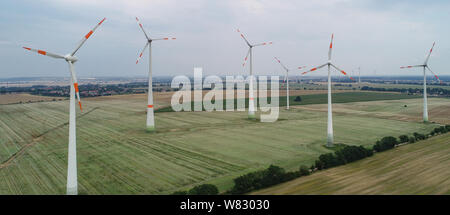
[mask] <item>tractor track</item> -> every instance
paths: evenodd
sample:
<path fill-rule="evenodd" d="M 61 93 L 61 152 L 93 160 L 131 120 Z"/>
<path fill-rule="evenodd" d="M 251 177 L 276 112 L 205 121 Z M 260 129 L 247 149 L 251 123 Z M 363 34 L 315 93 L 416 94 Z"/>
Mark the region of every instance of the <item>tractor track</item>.
<path fill-rule="evenodd" d="M 0 164 L 0 169 L 2 169 L 11 165 L 11 162 L 20 157 L 25 153 L 27 149 L 33 146 L 41 140 L 43 139 L 44 135 L 63 127 L 69 124 L 69 122 L 65 122 L 50 129 L 44 132 L 33 138 L 32 142 L 24 145 L 15 153 L 10 156 L 10 157 Z M 101 107 L 96 107 L 76 118 L 79 119 L 94 111 L 95 110 L 99 109 Z"/>

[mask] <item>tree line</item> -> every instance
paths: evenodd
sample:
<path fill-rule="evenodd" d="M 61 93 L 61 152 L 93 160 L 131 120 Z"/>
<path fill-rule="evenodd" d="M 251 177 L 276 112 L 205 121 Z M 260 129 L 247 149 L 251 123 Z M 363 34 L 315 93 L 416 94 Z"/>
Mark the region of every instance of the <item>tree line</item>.
<path fill-rule="evenodd" d="M 380 91 L 385 92 L 383 91 L 394 92 L 398 92 L 412 94 L 418 93 L 421 94 L 423 93 L 423 88 L 386 88 L 374 87 L 364 86 L 360 89 L 362 90 L 371 91 Z M 450 90 L 442 88 L 427 88 L 427 94 L 433 95 L 440 96 L 450 97 Z"/>

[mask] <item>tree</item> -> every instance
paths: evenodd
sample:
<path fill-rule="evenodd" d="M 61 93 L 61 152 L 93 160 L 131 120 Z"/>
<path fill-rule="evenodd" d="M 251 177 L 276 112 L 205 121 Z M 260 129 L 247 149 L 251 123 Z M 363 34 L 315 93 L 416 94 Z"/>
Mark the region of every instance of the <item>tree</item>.
<path fill-rule="evenodd" d="M 303 165 L 301 166 L 300 167 L 299 172 L 300 176 L 306 176 L 310 174 L 310 172 L 307 166 Z"/>
<path fill-rule="evenodd" d="M 209 184 L 202 184 L 204 185 L 200 185 L 193 187 L 195 188 L 190 189 L 187 194 L 190 195 L 216 195 L 219 193 L 218 189 L 215 185 Z"/>
<path fill-rule="evenodd" d="M 416 140 L 415 137 L 409 137 L 409 141 L 407 142 L 411 143 L 415 143 Z"/>
<path fill-rule="evenodd" d="M 415 132 L 413 134 L 416 140 L 422 140 L 426 139 L 426 136 L 422 134 Z"/>
<path fill-rule="evenodd" d="M 283 168 L 273 165 L 270 165 L 268 169 L 265 171 L 262 179 L 261 184 L 263 187 L 267 187 L 272 185 L 277 184 L 283 181 L 284 181 L 285 171 Z"/>
<path fill-rule="evenodd" d="M 402 135 L 400 136 L 399 137 L 400 143 L 405 143 L 409 141 L 409 137 L 406 135 Z"/>
<path fill-rule="evenodd" d="M 396 138 L 391 136 L 387 136 L 389 137 L 384 137 L 379 141 L 377 141 L 373 148 L 375 151 L 379 152 L 384 151 L 389 149 L 394 148 L 394 146 L 398 144 L 398 142 Z"/>

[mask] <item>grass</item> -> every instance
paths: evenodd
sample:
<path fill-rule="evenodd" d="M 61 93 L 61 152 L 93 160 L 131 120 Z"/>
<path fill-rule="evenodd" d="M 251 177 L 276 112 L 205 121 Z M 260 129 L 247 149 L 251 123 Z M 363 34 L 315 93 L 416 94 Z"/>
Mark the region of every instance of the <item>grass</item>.
<path fill-rule="evenodd" d="M 162 112 L 156 114 L 156 132 L 150 134 L 145 131 L 145 99 L 124 96 L 119 99 L 88 99 L 84 100 L 85 114 L 78 113 L 77 126 L 77 145 L 79 190 L 80 194 L 166 194 L 178 190 L 184 190 L 197 184 L 212 183 L 218 186 L 221 191 L 228 189 L 233 185 L 232 179 L 248 172 L 266 168 L 271 164 L 279 165 L 289 170 L 297 170 L 300 165 L 311 165 L 318 155 L 331 150 L 323 147 L 326 141 L 326 113 L 320 110 L 327 105 L 322 104 L 297 106 L 302 108 L 281 111 L 279 120 L 273 124 L 247 120 L 247 112 Z M 57 101 L 27 104 L 0 106 L 0 163 L 4 163 L 9 157 L 28 144 L 35 143 L 9 164 L 0 168 L 0 194 L 64 194 L 66 181 L 68 129 L 68 101 Z M 375 115 L 355 114 L 342 111 L 334 114 L 334 126 L 335 142 L 350 145 L 371 145 L 379 138 L 389 135 L 411 134 L 417 131 L 422 133 L 429 132 L 438 125 L 432 124 L 424 124 L 419 121 L 391 119 Z M 420 106 L 406 110 L 413 113 L 420 112 Z M 421 99 L 408 99 L 400 101 L 420 103 Z M 445 100 L 431 98 L 430 105 Z M 316 106 L 318 110 L 305 108 Z M 345 104 L 363 104 L 367 102 Z M 434 118 L 434 114 L 430 114 L 430 119 Z M 399 100 L 392 100 L 393 104 Z"/>
<path fill-rule="evenodd" d="M 372 157 L 353 163 L 323 171 L 269 188 L 252 193 L 255 194 L 446 194 L 450 194 L 450 168 L 450 134 L 445 134 L 412 144 L 399 147 L 389 151 L 376 154 Z"/>

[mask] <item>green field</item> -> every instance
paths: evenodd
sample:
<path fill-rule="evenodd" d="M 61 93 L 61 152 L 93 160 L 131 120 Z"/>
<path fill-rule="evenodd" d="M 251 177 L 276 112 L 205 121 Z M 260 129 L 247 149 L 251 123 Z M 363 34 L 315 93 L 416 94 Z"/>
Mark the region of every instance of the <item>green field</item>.
<path fill-rule="evenodd" d="M 397 93 L 371 92 L 362 92 L 358 91 L 356 92 L 340 92 L 332 94 L 332 102 L 337 104 L 340 103 L 361 102 L 368 101 L 393 100 L 411 99 L 418 98 L 422 97 L 417 95 L 412 95 Z M 299 105 L 322 104 L 326 104 L 328 101 L 327 94 L 311 94 L 309 95 L 300 95 L 301 101 L 296 101 L 297 96 L 290 96 L 289 101 L 291 106 Z M 287 105 L 287 96 L 279 96 L 279 106 L 283 107 Z M 156 110 L 156 112 L 173 112 L 172 107 L 165 107 L 160 109 Z M 223 100 L 223 110 L 226 110 L 226 104 L 231 100 Z M 197 102 L 191 101 L 191 110 L 194 110 L 194 106 Z M 248 108 L 248 98 L 245 98 L 245 108 Z M 233 102 L 235 110 L 237 106 L 237 98 Z M 270 107 L 271 99 L 270 97 L 266 99 Z M 258 108 L 261 101 L 258 99 Z"/>
<path fill-rule="evenodd" d="M 164 112 L 156 114 L 157 133 L 145 133 L 145 100 L 129 99 L 124 98 L 120 100 L 106 99 L 99 101 L 86 99 L 84 103 L 85 113 L 78 115 L 77 125 L 78 175 L 80 194 L 165 194 L 204 183 L 214 183 L 223 191 L 231 187 L 233 178 L 245 173 L 266 167 L 271 164 L 277 164 L 289 170 L 296 170 L 301 164 L 310 165 L 320 154 L 329 151 L 323 146 L 326 140 L 326 112 L 319 110 L 327 105 L 321 104 L 296 106 L 301 108 L 281 111 L 279 120 L 274 123 L 264 123 L 247 120 L 247 112 Z M 16 105 L 0 105 L 0 194 L 64 194 L 66 179 L 68 131 L 68 101 L 58 101 Z M 379 117 L 368 110 L 362 109 L 356 114 L 349 114 L 342 110 L 334 114 L 335 142 L 353 145 L 370 145 L 383 136 L 430 132 L 437 124 L 424 124 L 419 120 L 401 120 L 393 118 Z M 421 103 L 421 99 L 405 99 L 401 100 L 379 101 L 372 102 L 371 107 L 390 105 L 394 107 L 400 102 L 412 107 L 401 113 L 419 114 L 422 107 L 411 104 Z M 433 98 L 429 102 L 432 109 L 435 103 L 448 114 L 448 99 L 437 99 Z M 357 106 L 367 102 L 345 103 Z M 319 108 L 302 109 L 315 106 Z M 430 119 L 436 116 L 430 113 Z"/>
<path fill-rule="evenodd" d="M 269 188 L 255 192 L 253 194 L 345 194 L 450 194 L 450 134 L 448 134 L 438 136 L 412 144 L 402 146 L 386 152 L 378 153 L 373 156 L 354 163 L 318 172 L 310 176 L 303 177 Z"/>

